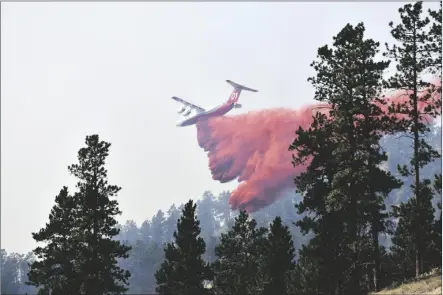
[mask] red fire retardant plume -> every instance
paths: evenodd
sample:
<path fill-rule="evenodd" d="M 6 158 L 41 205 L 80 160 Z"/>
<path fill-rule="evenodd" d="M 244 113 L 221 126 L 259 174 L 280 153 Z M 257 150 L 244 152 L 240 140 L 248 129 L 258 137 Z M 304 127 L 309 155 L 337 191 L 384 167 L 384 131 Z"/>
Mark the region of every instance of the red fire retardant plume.
<path fill-rule="evenodd" d="M 233 210 L 242 209 L 252 212 L 256 211 L 275 202 L 287 188 L 295 188 L 293 179 L 306 169 L 302 166 L 294 167 L 291 162 L 292 153 L 288 151 L 288 146 L 292 143 L 296 136 L 295 132 L 300 126 L 305 129 L 309 127 L 314 113 L 314 109 L 320 105 L 311 105 L 296 109 L 267 109 L 234 116 L 224 116 L 211 118 L 207 121 L 197 122 L 197 132 L 199 145 L 208 153 L 210 170 L 214 179 L 223 183 L 238 179 L 239 185 L 231 194 L 229 201 Z M 390 96 L 387 100 L 397 102 L 409 100 L 407 96 L 397 92 Z M 425 104 L 420 104 L 420 111 L 424 108 Z M 440 100 L 441 96 L 436 94 Z M 429 117 L 428 122 L 432 121 Z"/>

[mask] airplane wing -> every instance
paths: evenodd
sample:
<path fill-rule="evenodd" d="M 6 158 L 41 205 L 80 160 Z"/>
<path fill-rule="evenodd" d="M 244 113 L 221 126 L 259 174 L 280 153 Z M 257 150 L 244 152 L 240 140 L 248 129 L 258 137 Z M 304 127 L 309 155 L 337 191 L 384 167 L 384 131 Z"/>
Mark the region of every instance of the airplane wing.
<path fill-rule="evenodd" d="M 205 109 L 193 104 L 186 101 L 180 98 L 174 96 L 172 99 L 178 102 L 183 104 L 184 105 L 189 108 L 191 108 L 199 112 L 203 112 L 207 111 Z"/>

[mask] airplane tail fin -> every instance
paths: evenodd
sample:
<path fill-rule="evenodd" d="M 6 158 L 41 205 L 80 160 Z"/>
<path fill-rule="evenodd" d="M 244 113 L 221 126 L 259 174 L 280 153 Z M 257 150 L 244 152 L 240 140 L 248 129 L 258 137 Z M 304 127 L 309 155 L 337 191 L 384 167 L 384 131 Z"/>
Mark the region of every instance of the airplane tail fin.
<path fill-rule="evenodd" d="M 230 84 L 230 85 L 236 89 L 240 90 L 244 90 L 254 92 L 258 92 L 258 90 L 252 89 L 236 83 L 232 81 L 228 80 L 225 81 Z"/>

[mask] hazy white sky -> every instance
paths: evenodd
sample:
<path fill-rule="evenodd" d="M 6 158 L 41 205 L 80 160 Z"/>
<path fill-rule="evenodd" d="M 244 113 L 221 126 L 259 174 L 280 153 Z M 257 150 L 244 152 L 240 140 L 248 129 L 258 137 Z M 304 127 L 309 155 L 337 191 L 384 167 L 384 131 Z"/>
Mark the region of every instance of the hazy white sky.
<path fill-rule="evenodd" d="M 224 80 L 229 79 L 257 89 L 259 93 L 244 93 L 240 99 L 244 107 L 231 113 L 276 107 L 298 107 L 311 101 L 313 90 L 306 80 L 312 73 L 309 64 L 315 58 L 317 48 L 327 43 L 347 23 L 364 22 L 369 36 L 383 42 L 390 41 L 388 22 L 398 18 L 397 10 L 403 3 L 147 3 L 1 3 L 1 247 L 11 251 L 30 251 L 35 245 L 30 234 L 45 224 L 56 195 L 65 184 L 73 188 L 74 178 L 69 175 L 67 166 L 76 162 L 77 151 L 84 145 L 85 136 L 97 133 L 104 140 L 112 143 L 107 166 L 111 184 L 122 186 L 119 200 L 123 215 L 119 220 L 133 219 L 140 223 L 160 209 L 167 209 L 171 204 L 198 198 L 207 190 L 218 192 L 233 188 L 234 184 L 219 184 L 211 179 L 206 154 L 197 144 L 195 127 L 176 128 L 178 105 L 169 98 L 175 95 L 208 108 L 226 100 L 232 89 Z"/>

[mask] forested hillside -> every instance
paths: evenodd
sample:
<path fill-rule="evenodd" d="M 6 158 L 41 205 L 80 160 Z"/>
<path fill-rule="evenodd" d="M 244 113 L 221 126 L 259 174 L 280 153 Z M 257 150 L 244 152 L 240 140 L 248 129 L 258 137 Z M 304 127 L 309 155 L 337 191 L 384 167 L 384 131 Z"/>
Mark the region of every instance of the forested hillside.
<path fill-rule="evenodd" d="M 159 210 L 155 216 L 146 219 L 142 224 L 138 225 L 132 220 L 128 220 L 125 224 L 118 225 L 122 230 L 116 238 L 132 246 L 129 258 L 119 262 L 122 268 L 128 269 L 131 273 L 129 294 L 145 294 L 154 293 L 156 285 L 154 274 L 159 267 L 164 257 L 163 247 L 165 242 L 173 241 L 173 233 L 176 229 L 176 223 L 185 204 L 172 204 L 166 212 Z M 200 197 L 196 197 L 197 203 L 197 218 L 201 221 L 202 236 L 206 242 L 207 248 L 205 255 L 205 259 L 212 262 L 216 259 L 214 249 L 219 241 L 220 234 L 232 226 L 238 212 L 231 211 L 228 202 L 229 192 L 224 192 L 216 195 L 208 191 Z M 251 214 L 259 226 L 268 226 L 276 216 L 281 216 L 283 224 L 287 225 L 293 238 L 295 248 L 299 251 L 301 244 L 308 242 L 309 236 L 303 236 L 298 227 L 292 224 L 301 219 L 293 205 L 300 201 L 300 196 L 294 192 L 287 192 L 287 196 L 261 211 Z M 33 293 L 33 287 L 24 285 L 28 269 L 27 262 L 32 261 L 32 253 L 25 254 L 7 253 L 2 249 L 2 290 L 11 294 L 19 294 L 27 292 Z M 397 165 L 405 162 L 411 150 L 411 139 L 397 135 L 383 137 L 382 145 L 389 155 L 386 165 L 394 174 L 398 175 Z M 403 187 L 392 192 L 386 200 L 387 205 L 399 204 L 408 200 L 411 192 L 405 187 L 411 183 L 411 179 L 406 178 Z M 441 127 L 435 125 L 427 138 L 429 143 L 437 149 L 441 151 Z M 441 172 L 441 159 L 427 165 L 424 171 L 425 177 L 431 177 L 435 174 Z M 436 206 L 441 197 L 437 196 L 433 199 L 437 216 L 440 212 Z M 387 239 L 380 238 L 386 244 Z"/>
<path fill-rule="evenodd" d="M 121 188 L 108 182 L 106 163 L 111 143 L 101 140 L 97 134 L 86 136 L 85 144 L 77 153 L 77 162 L 67 167 L 69 172 L 78 182 L 75 188 L 62 187 L 55 199 L 45 226 L 31 235 L 39 245 L 29 254 L 7 253 L 2 249 L 1 294 L 78 295 L 156 294 L 163 295 L 293 295 L 363 295 L 381 290 L 434 270 L 441 271 L 442 252 L 441 195 L 442 190 L 441 157 L 442 129 L 437 125 L 430 125 L 428 119 L 441 120 L 441 70 L 442 43 L 441 8 L 424 12 L 422 1 L 399 7 L 400 22 L 388 24 L 392 40 L 383 47 L 377 41 L 367 37 L 364 23 L 346 24 L 332 39 L 332 44 L 319 47 L 316 58 L 311 64 L 315 74 L 307 79 L 315 89 L 314 100 L 329 107 L 329 113 L 315 112 L 309 127 L 283 126 L 295 134 L 287 152 L 293 154 L 292 165 L 304 169 L 294 176 L 294 187 L 282 198 L 262 210 L 252 213 L 232 211 L 228 204 L 229 191 L 215 195 L 209 191 L 182 204 L 172 204 L 166 212 L 161 210 L 138 225 L 132 219 L 120 225 L 115 217 L 122 214 L 116 197 Z M 386 89 L 403 93 L 402 97 L 388 105 L 382 94 Z M 392 62 L 396 70 L 388 77 L 384 75 Z M 423 80 L 430 73 L 438 83 Z M 379 52 L 383 52 L 383 60 L 376 58 Z"/>

